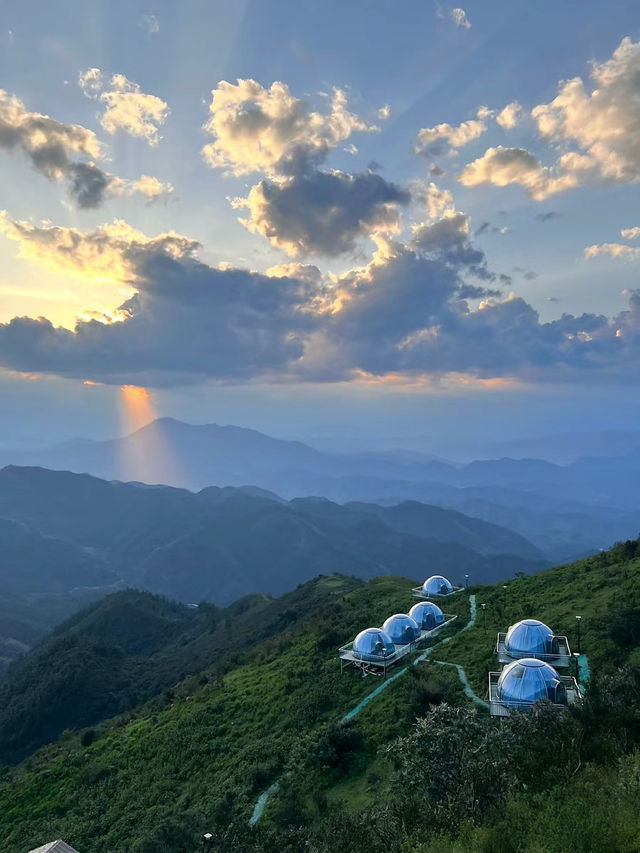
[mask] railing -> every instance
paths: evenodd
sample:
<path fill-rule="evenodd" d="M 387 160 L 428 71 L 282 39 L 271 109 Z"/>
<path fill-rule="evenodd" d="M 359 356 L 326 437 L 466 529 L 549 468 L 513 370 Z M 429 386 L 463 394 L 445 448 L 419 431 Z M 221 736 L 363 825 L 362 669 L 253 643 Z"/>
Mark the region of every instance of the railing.
<path fill-rule="evenodd" d="M 420 637 L 411 643 L 407 644 L 394 645 L 394 651 L 387 654 L 378 655 L 374 653 L 360 653 L 353 650 L 353 641 L 339 648 L 339 658 L 343 661 L 351 662 L 356 665 L 365 664 L 386 668 L 417 649 L 420 644 L 437 633 L 457 619 L 457 615 L 451 614 L 443 614 L 444 622 L 430 630 L 421 630 Z"/>
<path fill-rule="evenodd" d="M 507 716 L 514 710 L 524 711 L 531 709 L 533 705 L 542 700 L 538 699 L 533 701 L 515 700 L 504 701 L 499 698 L 498 691 L 498 683 L 501 672 L 489 672 L 489 694 L 490 712 L 492 716 Z M 559 681 L 564 689 L 567 699 L 566 703 L 551 702 L 553 707 L 562 708 L 581 701 L 581 695 L 575 678 L 568 676 L 558 676 Z"/>
<path fill-rule="evenodd" d="M 506 632 L 499 632 L 497 636 L 496 651 L 499 663 L 504 664 L 509 663 L 524 658 L 534 658 L 542 660 L 551 664 L 556 668 L 568 668 L 571 664 L 572 656 L 567 637 L 558 635 L 553 638 L 558 644 L 558 653 L 545 653 L 513 652 L 506 649 Z"/>
<path fill-rule="evenodd" d="M 425 600 L 431 600 L 436 601 L 445 598 L 447 598 L 463 590 L 465 588 L 461 586 L 454 586 L 452 592 L 435 595 L 425 593 L 422 585 L 411 590 L 413 597 L 419 598 Z"/>

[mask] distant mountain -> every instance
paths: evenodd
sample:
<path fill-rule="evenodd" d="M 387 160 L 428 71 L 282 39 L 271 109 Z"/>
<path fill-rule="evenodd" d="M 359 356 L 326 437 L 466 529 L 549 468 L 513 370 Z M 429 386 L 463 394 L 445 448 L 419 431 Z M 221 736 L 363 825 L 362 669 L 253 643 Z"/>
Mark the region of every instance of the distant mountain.
<path fill-rule="evenodd" d="M 542 459 L 562 465 L 567 465 L 583 457 L 624 455 L 640 447 L 640 430 L 603 430 L 588 432 L 570 432 L 540 436 L 496 443 L 490 448 L 491 453 L 486 455 L 491 457 L 530 458 Z"/>
<path fill-rule="evenodd" d="M 168 487 L 109 482 L 87 475 L 12 466 L 0 470 L 0 546 L 1 552 L 0 595 L 11 596 L 20 603 L 20 611 L 0 609 L 0 655 L 6 663 L 43 631 L 30 631 L 19 613 L 38 614 L 46 629 L 54 623 L 45 615 L 48 608 L 62 618 L 81 603 L 118 588 L 134 586 L 190 603 L 206 600 L 225 605 L 250 593 L 281 594 L 319 573 L 339 572 L 363 578 L 384 574 L 408 575 L 419 578 L 441 571 L 459 583 L 469 573 L 475 582 L 487 582 L 521 573 L 532 573 L 547 565 L 543 553 L 523 537 L 504 528 L 452 511 L 411 502 L 388 508 L 364 504 L 342 506 L 321 498 L 286 500 L 259 488 L 208 487 L 199 493 Z"/>
<path fill-rule="evenodd" d="M 165 417 L 124 438 L 100 442 L 76 440 L 36 454 L 20 452 L 0 455 L 2 461 L 87 473 L 109 480 L 117 479 L 149 484 L 163 483 L 196 491 L 210 486 L 243 488 L 248 495 L 289 499 L 317 494 L 339 503 L 354 502 L 389 504 L 407 501 L 436 504 L 509 528 L 528 539 L 551 560 L 568 560 L 609 546 L 615 541 L 636 535 L 640 529 L 640 492 L 636 486 L 640 472 L 640 452 L 579 459 L 566 466 L 539 459 L 500 458 L 455 465 L 422 455 L 401 452 L 345 454 L 321 452 L 299 442 L 276 439 L 246 428 L 213 425 L 195 426 Z M 167 506 L 167 524 L 172 525 L 172 510 Z"/>

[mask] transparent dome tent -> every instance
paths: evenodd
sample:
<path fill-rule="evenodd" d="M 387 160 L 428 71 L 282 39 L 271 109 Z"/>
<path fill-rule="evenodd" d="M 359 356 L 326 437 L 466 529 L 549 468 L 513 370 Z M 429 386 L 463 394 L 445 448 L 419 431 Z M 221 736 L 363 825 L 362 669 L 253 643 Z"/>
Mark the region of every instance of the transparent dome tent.
<path fill-rule="evenodd" d="M 367 628 L 359 633 L 352 644 L 353 654 L 356 659 L 367 661 L 377 661 L 393 656 L 395 650 L 393 642 L 391 638 L 383 629 L 377 628 Z"/>
<path fill-rule="evenodd" d="M 565 668 L 571 665 L 571 653 L 567 637 L 555 635 L 553 631 L 545 624 L 537 619 L 528 618 L 511 625 L 507 632 L 498 634 L 496 650 L 500 663 L 508 663 L 514 660 L 525 658 L 537 658 L 552 664 L 556 668 Z"/>
<path fill-rule="evenodd" d="M 534 703 L 545 699 L 555 703 L 562 704 L 566 703 L 566 691 L 556 670 L 550 665 L 536 658 L 523 658 L 508 665 L 501 673 L 498 682 L 498 698 L 504 703 L 515 706 Z"/>
<path fill-rule="evenodd" d="M 407 614 L 395 614 L 386 619 L 383 625 L 383 630 L 391 639 L 395 645 L 406 645 L 414 642 L 420 639 L 421 633 L 420 626 L 412 617 Z"/>
<path fill-rule="evenodd" d="M 537 658 L 523 658 L 512 662 L 499 673 L 489 673 L 489 689 L 490 707 L 492 715 L 504 716 L 509 714 L 510 710 L 526 710 L 532 707 L 534 703 L 545 700 L 559 706 L 565 705 L 569 702 L 575 702 L 579 696 L 577 685 L 572 677 L 562 676 L 549 664 Z"/>
<path fill-rule="evenodd" d="M 444 598 L 459 591 L 462 587 L 455 587 L 448 579 L 441 575 L 433 575 L 426 579 L 422 586 L 412 589 L 413 596 L 424 599 L 433 599 Z"/>
<path fill-rule="evenodd" d="M 445 623 L 445 616 L 440 608 L 434 602 L 419 602 L 410 609 L 409 614 L 417 623 L 422 630 L 429 631 Z"/>

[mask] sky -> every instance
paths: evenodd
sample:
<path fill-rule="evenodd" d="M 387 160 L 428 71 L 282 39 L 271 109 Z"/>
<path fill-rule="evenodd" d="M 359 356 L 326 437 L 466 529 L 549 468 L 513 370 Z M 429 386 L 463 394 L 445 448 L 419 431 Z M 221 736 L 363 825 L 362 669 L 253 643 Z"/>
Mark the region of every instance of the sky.
<path fill-rule="evenodd" d="M 438 449 L 455 435 L 468 447 L 492 440 L 557 431 L 634 427 L 638 418 L 640 211 L 640 15 L 634 2 L 466 2 L 464 8 L 442 3 L 368 0 L 195 2 L 30 2 L 2 5 L 0 50 L 0 447 L 36 446 L 76 435 L 107 438 L 130 428 L 131 399 L 146 399 L 146 412 L 198 422 L 236 423 L 325 445 Z"/>

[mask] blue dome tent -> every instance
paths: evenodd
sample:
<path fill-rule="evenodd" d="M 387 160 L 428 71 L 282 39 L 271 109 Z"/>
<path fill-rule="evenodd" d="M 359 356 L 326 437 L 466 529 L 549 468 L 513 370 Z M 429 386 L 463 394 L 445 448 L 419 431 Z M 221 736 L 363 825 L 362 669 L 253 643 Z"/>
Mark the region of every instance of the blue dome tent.
<path fill-rule="evenodd" d="M 548 664 L 536 658 L 525 658 L 515 661 L 503 669 L 498 680 L 497 692 L 499 701 L 505 704 L 516 708 L 530 705 L 537 701 L 548 700 L 557 704 L 566 704 L 566 690 L 556 670 Z"/>
<path fill-rule="evenodd" d="M 558 640 L 548 626 L 536 619 L 524 619 L 511 626 L 506 634 L 505 643 L 505 649 L 511 657 L 526 657 L 533 658 L 537 657 L 558 656 L 560 651 Z"/>
<path fill-rule="evenodd" d="M 444 577 L 440 575 L 434 575 L 425 580 L 422 589 L 425 596 L 436 597 L 451 595 L 454 591 L 453 585 Z"/>
<path fill-rule="evenodd" d="M 394 645 L 389 635 L 379 628 L 369 628 L 360 632 L 356 637 L 353 643 L 353 654 L 356 659 L 367 661 L 377 661 L 382 660 L 394 654 Z"/>
<path fill-rule="evenodd" d="M 409 614 L 417 623 L 422 630 L 431 630 L 444 623 L 445 619 L 443 612 L 437 605 L 431 602 L 419 602 L 411 608 Z"/>
<path fill-rule="evenodd" d="M 388 634 L 394 644 L 399 645 L 405 645 L 414 642 L 420 638 L 420 628 L 417 622 L 410 616 L 406 614 L 396 614 L 391 616 L 384 622 L 382 630 Z"/>

